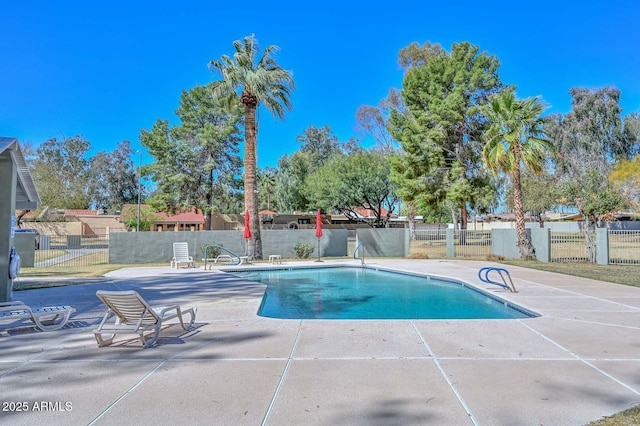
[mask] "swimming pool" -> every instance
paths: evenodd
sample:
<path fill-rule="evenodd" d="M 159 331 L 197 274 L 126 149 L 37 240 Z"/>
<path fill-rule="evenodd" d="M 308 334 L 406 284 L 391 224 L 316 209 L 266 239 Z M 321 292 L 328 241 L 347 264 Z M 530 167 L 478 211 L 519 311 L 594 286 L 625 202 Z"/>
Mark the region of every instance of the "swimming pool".
<path fill-rule="evenodd" d="M 504 319 L 527 318 L 535 315 L 495 297 L 467 286 L 461 282 L 432 277 L 418 276 L 366 268 L 341 267 L 240 271 L 229 271 L 234 275 L 268 285 L 257 315 L 265 317 L 295 319 Z"/>

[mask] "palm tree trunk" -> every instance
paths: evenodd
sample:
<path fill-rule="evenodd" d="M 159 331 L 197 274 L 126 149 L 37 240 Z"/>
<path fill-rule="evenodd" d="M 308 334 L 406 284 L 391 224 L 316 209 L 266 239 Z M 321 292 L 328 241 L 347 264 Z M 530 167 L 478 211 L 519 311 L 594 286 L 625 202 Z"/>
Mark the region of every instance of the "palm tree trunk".
<path fill-rule="evenodd" d="M 466 201 L 460 201 L 460 225 L 459 244 L 463 245 L 466 244 L 466 240 L 468 224 L 468 216 L 466 206 Z"/>
<path fill-rule="evenodd" d="M 248 242 L 248 255 L 250 259 L 263 259 L 258 212 L 257 193 L 257 183 L 256 172 L 257 168 L 256 153 L 256 140 L 257 136 L 255 116 L 256 106 L 252 105 L 245 105 L 245 142 L 244 165 L 244 185 L 245 207 L 250 216 L 250 223 L 251 237 Z"/>
<path fill-rule="evenodd" d="M 521 173 L 519 165 L 520 151 L 514 147 L 514 159 L 515 165 L 512 173 L 513 193 L 514 211 L 516 224 L 517 242 L 520 252 L 522 260 L 535 260 L 535 250 L 529 239 L 526 229 L 523 204 L 521 182 Z"/>

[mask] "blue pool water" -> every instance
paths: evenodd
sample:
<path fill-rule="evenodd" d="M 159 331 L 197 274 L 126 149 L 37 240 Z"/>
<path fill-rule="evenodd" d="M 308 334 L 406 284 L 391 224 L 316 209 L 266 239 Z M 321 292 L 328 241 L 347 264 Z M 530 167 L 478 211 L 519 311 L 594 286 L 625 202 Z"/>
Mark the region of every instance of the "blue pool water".
<path fill-rule="evenodd" d="M 502 319 L 525 318 L 532 316 L 521 310 L 454 281 L 360 268 L 307 268 L 286 270 L 234 271 L 233 274 L 246 279 L 263 283 L 267 286 L 258 314 L 265 317 L 295 319 Z"/>

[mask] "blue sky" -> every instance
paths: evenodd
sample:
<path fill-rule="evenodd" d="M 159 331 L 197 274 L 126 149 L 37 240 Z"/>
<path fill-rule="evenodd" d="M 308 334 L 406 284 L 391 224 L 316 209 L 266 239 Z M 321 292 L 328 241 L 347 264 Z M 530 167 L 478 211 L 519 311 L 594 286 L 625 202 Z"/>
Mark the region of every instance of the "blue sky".
<path fill-rule="evenodd" d="M 603 1 L 543 1 L 531 2 L 497 1 L 334 1 L 190 1 L 56 1 L 27 0 L 2 2 L 0 9 L 0 136 L 12 136 L 37 146 L 48 138 L 81 135 L 91 142 L 92 152 L 112 151 L 121 140 L 128 140 L 138 150 L 140 129 L 150 129 L 157 118 L 174 121 L 181 91 L 215 79 L 206 66 L 210 60 L 233 52 L 232 41 L 253 33 L 262 47 L 274 43 L 282 48 L 277 57 L 281 66 L 292 71 L 297 88 L 292 99 L 294 107 L 283 122 L 277 121 L 265 110 L 261 111 L 258 144 L 258 166 L 275 166 L 281 155 L 293 153 L 300 147 L 295 138 L 310 126 L 330 126 L 341 141 L 355 135 L 355 112 L 360 105 L 376 105 L 392 87 L 401 87 L 402 74 L 397 65 L 397 51 L 413 42 L 438 42 L 449 51 L 452 43 L 467 40 L 501 60 L 500 76 L 505 83 L 516 85 L 519 97 L 541 95 L 549 106 L 548 113 L 570 111 L 569 89 L 575 86 L 593 88 L 614 85 L 622 91 L 621 104 L 625 114 L 640 110 L 640 25 L 640 4 L 633 0 Z M 152 160 L 145 155 L 144 164 Z"/>

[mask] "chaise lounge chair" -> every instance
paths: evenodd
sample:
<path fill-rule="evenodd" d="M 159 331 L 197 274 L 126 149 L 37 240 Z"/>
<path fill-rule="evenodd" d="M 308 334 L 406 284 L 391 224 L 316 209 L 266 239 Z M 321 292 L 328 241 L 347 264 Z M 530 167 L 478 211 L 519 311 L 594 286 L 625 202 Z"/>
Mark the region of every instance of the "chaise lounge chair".
<path fill-rule="evenodd" d="M 108 308 L 94 335 L 100 347 L 112 344 L 116 334 L 139 334 L 141 342 L 145 348 L 153 346 L 159 337 L 163 323 L 168 320 L 178 318 L 183 329 L 187 330 L 182 317 L 187 313 L 191 315 L 189 326 L 192 326 L 195 320 L 196 312 L 195 308 L 176 305 L 152 308 L 136 291 L 96 291 L 97 296 Z M 144 333 L 153 329 L 153 334 L 150 340 L 145 339 Z M 115 317 L 113 322 L 108 322 L 111 316 Z M 110 335 L 104 339 L 103 334 Z"/>
<path fill-rule="evenodd" d="M 0 320 L 9 320 L 30 319 L 40 330 L 45 331 L 57 330 L 65 326 L 75 309 L 70 306 L 50 306 L 33 309 L 20 301 L 13 301 L 11 302 L 4 302 L 0 303 Z"/>
<path fill-rule="evenodd" d="M 180 263 L 186 263 L 188 267 L 196 267 L 193 257 L 189 255 L 188 246 L 188 242 L 173 242 L 173 257 L 171 261 L 171 267 L 178 269 Z"/>

